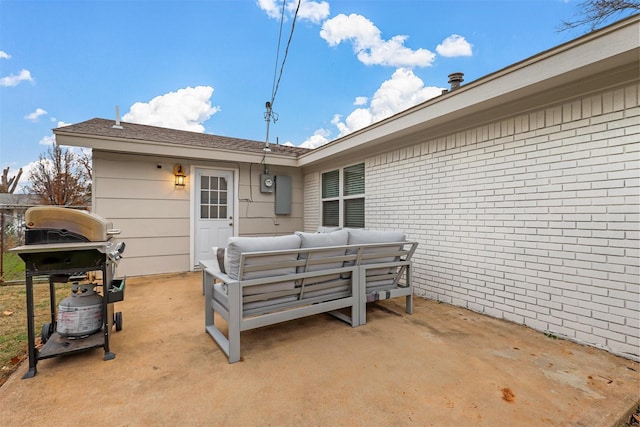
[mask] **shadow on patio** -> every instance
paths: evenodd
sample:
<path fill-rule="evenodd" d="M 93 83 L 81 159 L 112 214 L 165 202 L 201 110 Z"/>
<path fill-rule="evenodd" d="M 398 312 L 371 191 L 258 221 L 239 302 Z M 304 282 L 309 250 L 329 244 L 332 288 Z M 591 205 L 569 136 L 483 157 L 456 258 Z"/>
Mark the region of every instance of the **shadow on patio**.
<path fill-rule="evenodd" d="M 29 365 L 26 361 L 0 389 L 1 425 L 363 425 L 498 426 L 513 425 L 612 426 L 624 418 L 640 398 L 639 364 L 603 351 L 552 338 L 524 327 L 416 297 L 414 315 L 404 314 L 403 298 L 368 305 L 367 324 L 355 329 L 326 314 L 242 333 L 241 352 L 244 360 L 233 365 L 204 330 L 203 298 L 200 273 L 127 278 L 126 299 L 115 307 L 123 313 L 123 330 L 112 334 L 111 349 L 117 356 L 113 361 L 102 361 L 103 349 L 38 361 L 38 373 L 33 379 L 21 380 Z"/>

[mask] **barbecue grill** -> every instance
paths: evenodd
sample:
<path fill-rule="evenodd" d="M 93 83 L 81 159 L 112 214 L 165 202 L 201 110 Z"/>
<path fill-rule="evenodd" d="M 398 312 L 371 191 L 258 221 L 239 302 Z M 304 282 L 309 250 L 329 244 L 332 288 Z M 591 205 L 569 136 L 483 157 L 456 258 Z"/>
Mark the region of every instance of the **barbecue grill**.
<path fill-rule="evenodd" d="M 29 369 L 23 378 L 30 378 L 36 375 L 38 360 L 101 347 L 104 349 L 104 360 L 110 360 L 116 357 L 109 349 L 109 340 L 112 328 L 122 330 L 122 313 L 114 313 L 114 303 L 124 300 L 125 278 L 119 279 L 115 278 L 115 270 L 126 245 L 113 239 L 121 230 L 114 229 L 111 222 L 93 213 L 67 208 L 51 206 L 39 206 L 28 209 L 25 214 L 25 245 L 10 249 L 19 255 L 25 263 Z M 97 331 L 86 335 L 79 333 L 60 333 L 56 329 L 57 324 L 55 296 L 55 283 L 74 282 L 74 290 L 85 287 L 78 285 L 78 281 L 87 280 L 88 274 L 95 275 L 99 283 L 90 284 L 102 290 L 96 315 L 101 317 Z M 48 276 L 49 282 L 51 320 L 43 325 L 41 333 L 42 348 L 36 349 L 34 317 L 33 280 L 35 276 Z M 69 307 L 65 307 L 65 313 L 72 311 Z"/>

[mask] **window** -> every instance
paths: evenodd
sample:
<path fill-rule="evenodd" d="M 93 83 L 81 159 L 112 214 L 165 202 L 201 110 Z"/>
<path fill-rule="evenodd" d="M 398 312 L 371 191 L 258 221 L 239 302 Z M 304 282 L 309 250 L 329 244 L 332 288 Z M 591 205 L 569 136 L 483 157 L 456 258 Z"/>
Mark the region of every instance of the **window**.
<path fill-rule="evenodd" d="M 212 176 L 201 176 L 200 212 L 200 219 L 224 219 L 227 215 L 227 181 L 224 177 Z"/>
<path fill-rule="evenodd" d="M 341 169 L 322 173 L 322 226 L 328 226 L 343 227 L 364 228 L 364 201 L 365 189 L 364 162 Z"/>

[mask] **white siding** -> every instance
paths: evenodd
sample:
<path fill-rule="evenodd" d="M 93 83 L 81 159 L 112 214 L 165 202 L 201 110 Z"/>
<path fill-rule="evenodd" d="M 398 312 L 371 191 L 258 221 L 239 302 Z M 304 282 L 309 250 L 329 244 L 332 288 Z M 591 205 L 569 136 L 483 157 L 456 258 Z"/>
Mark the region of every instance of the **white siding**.
<path fill-rule="evenodd" d="M 315 172 L 304 175 L 304 198 L 305 202 L 304 211 L 304 229 L 308 232 L 315 232 L 321 224 L 320 211 L 320 201 L 321 175 L 319 172 Z"/>
<path fill-rule="evenodd" d="M 606 349 L 636 359 L 640 358 L 639 214 L 640 210 L 640 115 L 638 84 L 631 84 L 624 87 L 608 90 L 436 139 L 427 139 L 416 145 L 368 158 L 366 162 L 366 226 L 375 229 L 388 229 L 390 224 L 406 231 L 409 238 L 420 242 L 415 262 L 414 277 L 417 294 L 530 326 L 535 329 Z"/>
<path fill-rule="evenodd" d="M 192 164 L 186 159 L 169 159 L 153 156 L 108 153 L 94 150 L 93 157 L 94 186 L 93 191 L 93 206 L 96 213 L 112 221 L 115 227 L 122 231 L 118 238 L 126 243 L 126 250 L 118 268 L 118 274 L 131 276 L 190 271 L 190 243 L 191 224 L 190 176 L 187 177 L 187 186 L 182 189 L 176 188 L 173 167 L 175 163 L 181 163 L 187 172 Z M 288 215 L 274 215 L 274 194 L 262 194 L 259 190 L 259 176 L 263 171 L 263 165 L 197 161 L 196 166 L 237 170 L 239 175 L 238 194 L 237 198 L 239 221 L 235 221 L 238 235 L 261 235 L 288 234 L 303 228 L 303 194 L 302 173 L 298 168 L 272 167 L 270 173 L 274 175 L 287 175 L 292 177 L 292 213 Z"/>
<path fill-rule="evenodd" d="M 93 153 L 94 197 L 93 206 L 96 213 L 111 220 L 116 228 L 121 229 L 121 233 L 117 238 L 126 243 L 125 254 L 118 267 L 118 275 L 131 275 L 154 274 L 189 270 L 189 243 L 190 205 L 188 188 L 176 189 L 172 169 L 175 162 L 151 157 L 116 155 L 97 151 Z"/>
<path fill-rule="evenodd" d="M 274 193 L 260 193 L 260 175 L 264 172 L 263 165 L 257 165 L 241 164 L 241 180 L 239 188 L 239 197 L 240 201 L 239 210 L 241 222 L 239 234 L 244 235 L 273 235 L 288 234 L 303 229 L 303 209 L 304 205 L 303 194 L 302 172 L 297 168 L 271 166 L 268 173 L 274 176 L 283 175 L 292 177 L 292 202 L 290 215 L 274 215 Z M 251 180 L 247 179 L 251 170 Z"/>

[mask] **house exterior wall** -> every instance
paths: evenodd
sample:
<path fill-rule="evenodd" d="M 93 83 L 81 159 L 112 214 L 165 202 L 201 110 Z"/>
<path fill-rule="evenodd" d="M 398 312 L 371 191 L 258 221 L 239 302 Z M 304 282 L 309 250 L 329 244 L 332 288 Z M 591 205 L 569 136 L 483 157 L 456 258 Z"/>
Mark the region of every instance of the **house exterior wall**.
<path fill-rule="evenodd" d="M 308 232 L 315 232 L 321 224 L 320 211 L 321 213 L 321 204 L 320 200 L 321 194 L 321 172 L 315 172 L 304 174 L 304 229 Z"/>
<path fill-rule="evenodd" d="M 302 172 L 299 168 L 295 168 L 279 166 L 269 166 L 269 174 L 277 177 L 279 175 L 290 176 L 292 181 L 291 210 L 291 215 L 274 215 L 275 193 L 260 193 L 260 176 L 265 171 L 261 165 L 240 164 L 240 171 L 241 179 L 239 187 L 239 211 L 241 222 L 238 234 L 249 236 L 289 234 L 302 229 L 304 209 Z M 252 179 L 248 179 L 250 173 Z"/>
<path fill-rule="evenodd" d="M 638 266 L 640 241 L 640 127 L 639 86 L 637 82 L 579 97 L 436 138 L 427 135 L 414 145 L 366 158 L 366 227 L 374 229 L 389 229 L 391 224 L 407 233 L 407 238 L 420 242 L 415 258 L 413 277 L 418 295 L 471 309 L 478 312 L 524 324 L 541 331 L 605 349 L 631 358 L 640 359 L 640 291 Z M 319 172 L 311 172 L 305 178 L 305 211 L 319 211 Z M 317 213 L 305 225 L 309 232 L 318 227 Z"/>
<path fill-rule="evenodd" d="M 259 176 L 262 170 L 258 165 L 205 161 L 194 162 L 184 159 L 170 159 L 152 156 L 110 153 L 102 151 L 93 151 L 94 186 L 92 203 L 94 212 L 112 221 L 115 228 L 121 229 L 121 233 L 117 238 L 126 243 L 126 250 L 118 268 L 118 274 L 133 276 L 187 271 L 191 270 L 191 193 L 189 175 L 186 188 L 178 189 L 174 185 L 173 165 L 180 162 L 187 172 L 192 166 L 218 168 L 234 171 L 234 179 L 238 181 L 236 202 L 239 221 L 235 221 L 235 231 L 237 235 L 285 234 L 301 229 L 303 209 L 301 172 L 294 168 L 283 167 L 271 168 L 272 175 L 288 175 L 292 177 L 292 215 L 274 215 L 273 194 L 263 194 L 259 192 Z"/>

